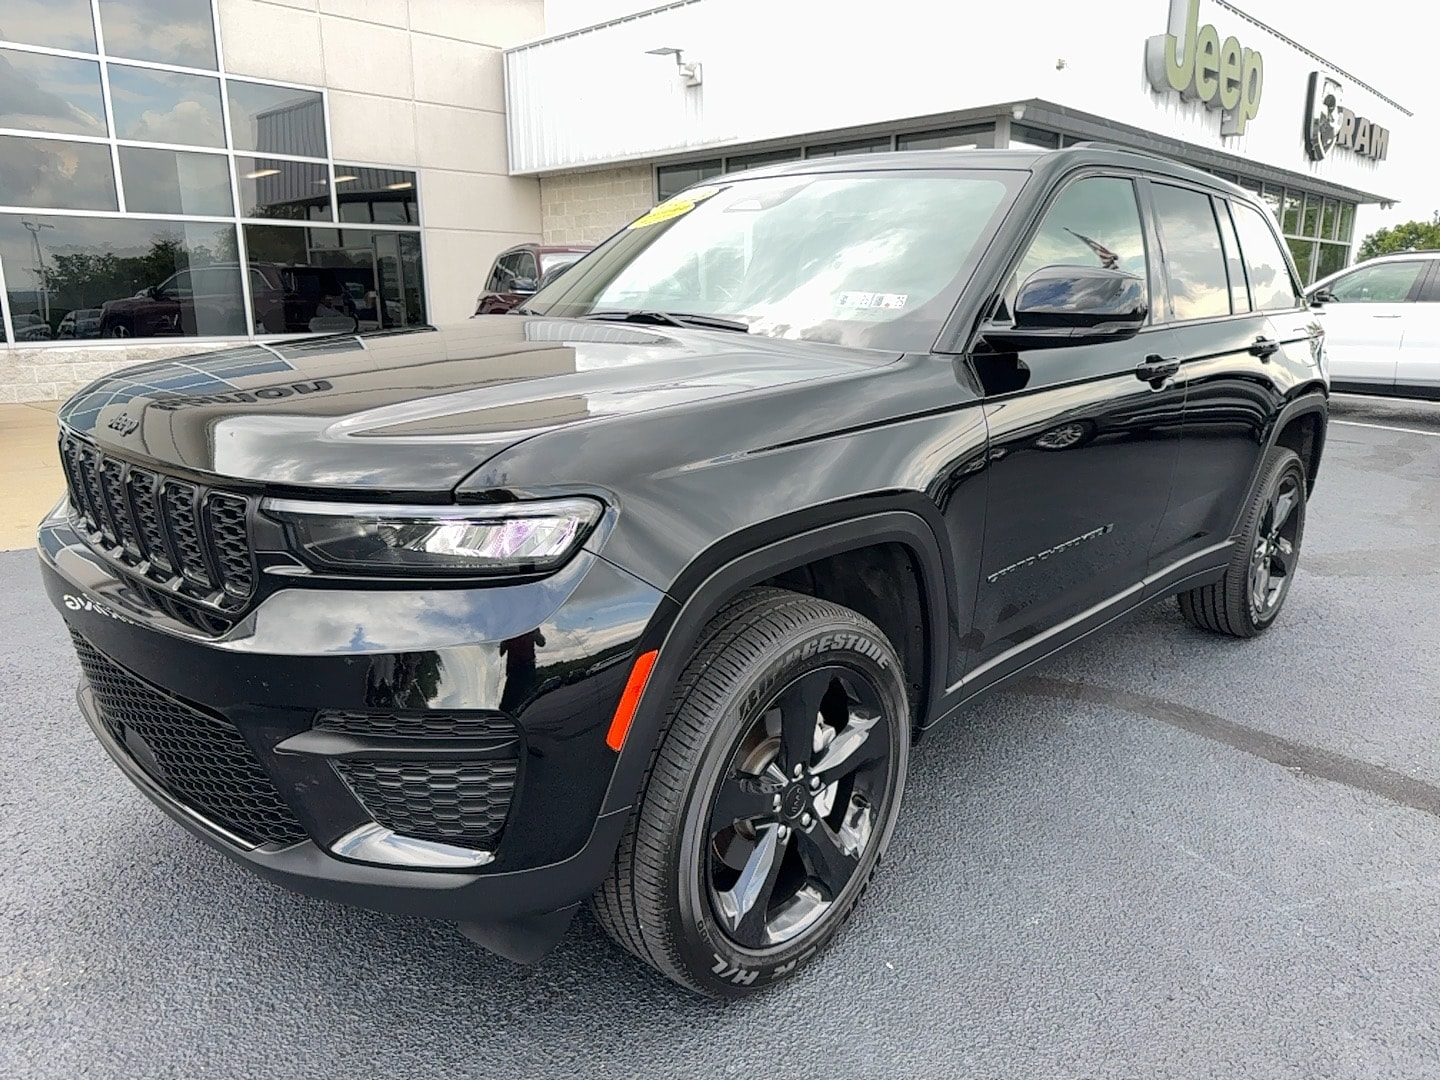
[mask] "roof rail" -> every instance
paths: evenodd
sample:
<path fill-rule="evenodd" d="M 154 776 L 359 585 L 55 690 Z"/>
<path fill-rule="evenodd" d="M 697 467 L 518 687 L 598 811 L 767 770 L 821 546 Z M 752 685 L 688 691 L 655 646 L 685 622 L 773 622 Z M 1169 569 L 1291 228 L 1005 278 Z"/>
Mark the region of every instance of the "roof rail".
<path fill-rule="evenodd" d="M 1084 140 L 1068 143 L 1064 149 L 1079 148 L 1109 150 L 1119 151 L 1169 161 L 1173 160 L 1153 151 L 1103 140 Z"/>

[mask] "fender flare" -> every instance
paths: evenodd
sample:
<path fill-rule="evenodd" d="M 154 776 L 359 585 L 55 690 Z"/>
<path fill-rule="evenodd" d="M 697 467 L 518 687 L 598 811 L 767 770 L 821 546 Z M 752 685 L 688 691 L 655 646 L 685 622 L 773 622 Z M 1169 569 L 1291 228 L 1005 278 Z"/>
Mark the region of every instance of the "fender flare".
<path fill-rule="evenodd" d="M 1304 415 L 1319 414 L 1321 418 L 1308 484 L 1307 495 L 1312 492 L 1323 452 L 1328 421 L 1328 397 L 1322 387 L 1315 385 L 1306 388 L 1281 408 L 1272 421 L 1265 436 L 1263 451 L 1258 457 L 1257 463 L 1246 489 L 1246 496 L 1240 504 L 1230 532 L 1232 538 L 1238 534 L 1241 523 L 1255 496 L 1263 471 L 1265 458 L 1278 443 L 1279 435 L 1293 420 Z"/>
<path fill-rule="evenodd" d="M 944 686 L 953 616 L 953 573 L 947 547 L 938 540 L 936 525 L 944 529 L 935 505 L 917 493 L 898 508 L 879 510 L 867 503 L 862 514 L 854 503 L 834 504 L 825 508 L 832 520 L 795 532 L 791 519 L 781 519 L 750 528 L 719 542 L 695 559 L 677 578 L 637 644 L 635 655 L 658 649 L 657 658 L 617 761 L 601 812 L 607 815 L 634 806 L 653 752 L 657 749 L 673 686 L 691 656 L 705 626 L 725 602 L 746 587 L 812 561 L 875 544 L 898 543 L 915 557 L 928 650 L 921 720 L 930 715 Z"/>

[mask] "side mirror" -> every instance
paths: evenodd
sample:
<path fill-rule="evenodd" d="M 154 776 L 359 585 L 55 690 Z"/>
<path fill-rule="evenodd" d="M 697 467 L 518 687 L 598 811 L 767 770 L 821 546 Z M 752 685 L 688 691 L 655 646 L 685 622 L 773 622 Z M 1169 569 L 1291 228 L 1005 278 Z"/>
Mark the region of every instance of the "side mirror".
<path fill-rule="evenodd" d="M 1334 302 L 1336 298 L 1332 291 L 1326 287 L 1315 289 L 1309 296 L 1309 301 L 1312 306 L 1319 306 L 1330 302 Z"/>
<path fill-rule="evenodd" d="M 524 277 L 518 277 L 513 280 L 510 291 L 513 293 L 521 295 L 529 295 L 537 292 L 537 283 L 534 278 Z"/>
<path fill-rule="evenodd" d="M 981 334 L 990 345 L 1003 351 L 1081 345 L 1132 338 L 1142 329 L 1147 315 L 1144 280 L 1134 275 L 1112 269 L 1063 265 L 1040 268 L 1023 282 L 1016 297 L 1013 325 L 987 328 Z"/>

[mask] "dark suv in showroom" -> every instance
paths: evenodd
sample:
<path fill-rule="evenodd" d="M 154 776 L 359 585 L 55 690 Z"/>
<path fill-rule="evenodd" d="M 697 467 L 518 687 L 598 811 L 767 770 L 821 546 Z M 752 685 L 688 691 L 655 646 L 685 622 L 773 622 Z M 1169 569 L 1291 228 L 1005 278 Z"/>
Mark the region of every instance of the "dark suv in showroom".
<path fill-rule="evenodd" d="M 38 531 L 43 579 L 80 656 L 80 709 L 125 776 L 185 828 L 258 874 L 312 896 L 455 921 L 467 936 L 514 960 L 541 956 L 586 901 L 618 944 L 686 987 L 717 996 L 750 993 L 796 972 L 839 930 L 873 876 L 898 818 L 912 741 L 975 697 L 1142 605 L 1173 594 L 1194 626 L 1246 639 L 1272 626 L 1292 585 L 1327 426 L 1324 346 L 1274 223 L 1255 196 L 1198 171 L 1145 155 L 1084 144 L 1056 152 L 923 152 L 808 161 L 721 178 L 668 200 L 603 243 L 516 314 L 479 317 L 450 328 L 344 337 L 140 366 L 102 378 L 62 407 L 59 440 L 70 493 Z"/>

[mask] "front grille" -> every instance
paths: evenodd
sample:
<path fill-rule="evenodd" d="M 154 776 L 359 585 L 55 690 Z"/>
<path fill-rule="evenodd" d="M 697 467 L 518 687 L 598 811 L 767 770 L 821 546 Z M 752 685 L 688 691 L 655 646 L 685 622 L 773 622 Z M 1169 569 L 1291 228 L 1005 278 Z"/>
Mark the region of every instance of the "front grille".
<path fill-rule="evenodd" d="M 451 762 L 343 759 L 333 762 L 335 768 L 375 821 L 401 835 L 468 848 L 492 849 L 505 823 L 516 783 L 517 763 L 512 760 Z"/>
<path fill-rule="evenodd" d="M 233 612 L 244 606 L 255 590 L 256 573 L 248 526 L 249 501 L 242 496 L 217 490 L 128 464 L 67 433 L 62 436 L 60 452 L 76 522 L 84 528 L 89 543 L 149 583 L 187 601 L 215 610 Z M 186 617 L 193 626 L 215 621 Z"/>
<path fill-rule="evenodd" d="M 137 678 L 105 657 L 80 635 L 72 632 L 75 649 L 104 726 L 129 757 L 174 799 L 250 843 L 290 845 L 308 838 L 305 832 L 236 728 L 224 719 L 199 710 Z"/>
<path fill-rule="evenodd" d="M 342 711 L 321 713 L 315 723 L 318 728 L 364 737 L 428 738 L 507 741 L 516 737 L 516 724 L 503 714 L 478 712 L 447 712 L 419 710 L 407 712 L 368 712 Z"/>

